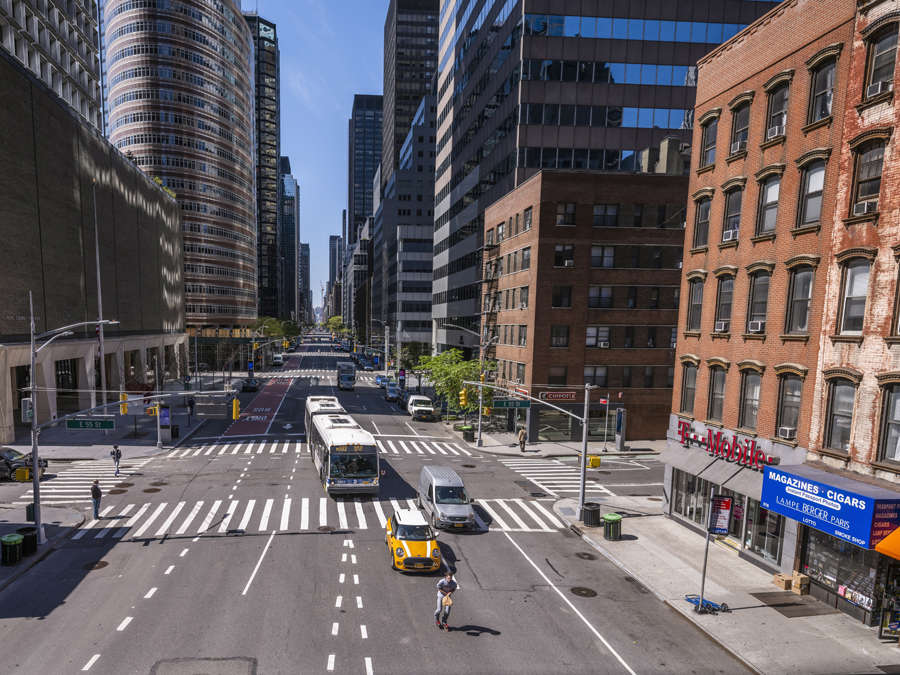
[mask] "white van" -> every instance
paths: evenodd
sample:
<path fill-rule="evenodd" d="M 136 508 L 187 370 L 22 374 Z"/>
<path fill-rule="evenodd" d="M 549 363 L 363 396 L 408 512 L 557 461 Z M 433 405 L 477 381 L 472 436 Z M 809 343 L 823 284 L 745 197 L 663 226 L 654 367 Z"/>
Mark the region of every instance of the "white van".
<path fill-rule="evenodd" d="M 274 354 L 272 360 L 272 367 L 280 367 L 284 365 L 284 359 L 282 354 Z"/>
<path fill-rule="evenodd" d="M 462 479 L 451 467 L 430 465 L 422 468 L 418 488 L 417 504 L 424 512 L 433 528 L 462 529 L 474 529 L 478 527 L 473 506 L 474 500 L 468 497 Z"/>

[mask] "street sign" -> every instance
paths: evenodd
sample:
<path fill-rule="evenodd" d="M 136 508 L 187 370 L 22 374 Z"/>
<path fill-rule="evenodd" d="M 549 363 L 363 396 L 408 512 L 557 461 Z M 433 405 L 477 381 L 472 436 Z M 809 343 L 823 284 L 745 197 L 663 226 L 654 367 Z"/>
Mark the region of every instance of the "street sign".
<path fill-rule="evenodd" d="M 506 399 L 494 399 L 490 407 L 497 409 L 520 408 L 530 408 L 532 402 L 528 400 Z"/>
<path fill-rule="evenodd" d="M 248 371 L 252 371 L 254 367 L 253 361 L 251 360 L 252 361 L 248 361 Z"/>
<path fill-rule="evenodd" d="M 600 405 L 608 405 L 608 401 L 609 402 L 607 398 L 602 398 L 597 401 Z"/>
<path fill-rule="evenodd" d="M 517 393 L 524 395 L 528 395 L 530 390 L 526 387 L 519 386 L 515 386 L 514 389 Z"/>
<path fill-rule="evenodd" d="M 66 420 L 66 428 L 77 430 L 95 430 L 99 429 L 106 430 L 111 430 L 115 429 L 115 418 L 111 416 L 109 417 L 74 418 Z"/>
<path fill-rule="evenodd" d="M 733 498 L 729 495 L 713 495 L 711 501 L 709 513 L 709 518 L 707 531 L 711 534 L 718 535 L 727 535 L 729 532 L 729 526 L 733 504 Z"/>
<path fill-rule="evenodd" d="M 544 392 L 540 392 L 538 397 L 542 400 L 551 401 L 575 401 L 577 394 L 573 391 L 548 391 Z"/>

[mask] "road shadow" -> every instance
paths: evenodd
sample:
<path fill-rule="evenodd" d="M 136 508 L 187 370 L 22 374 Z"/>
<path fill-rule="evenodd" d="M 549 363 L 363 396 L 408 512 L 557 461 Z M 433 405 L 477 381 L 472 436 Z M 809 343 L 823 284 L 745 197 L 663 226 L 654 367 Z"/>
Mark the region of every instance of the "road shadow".
<path fill-rule="evenodd" d="M 416 489 L 405 480 L 388 461 L 382 459 L 380 463 L 381 470 L 379 499 L 415 499 L 417 496 Z"/>
<path fill-rule="evenodd" d="M 475 625 L 469 624 L 457 627 L 453 626 L 448 626 L 448 632 L 465 632 L 468 636 L 478 637 L 484 634 L 487 634 L 493 636 L 497 636 L 501 635 L 501 632 L 491 628 Z"/>

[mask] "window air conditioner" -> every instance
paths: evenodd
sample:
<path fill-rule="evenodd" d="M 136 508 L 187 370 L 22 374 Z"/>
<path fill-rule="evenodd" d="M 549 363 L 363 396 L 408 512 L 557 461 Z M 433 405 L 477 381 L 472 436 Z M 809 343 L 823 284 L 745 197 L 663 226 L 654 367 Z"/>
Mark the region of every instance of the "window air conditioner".
<path fill-rule="evenodd" d="M 731 241 L 737 239 L 737 230 L 724 230 L 722 236 L 722 241 L 725 242 Z"/>
<path fill-rule="evenodd" d="M 863 215 L 877 211 L 878 207 L 878 199 L 871 200 L 868 200 L 855 203 L 853 207 L 853 215 L 858 216 Z"/>
<path fill-rule="evenodd" d="M 602 348 L 607 349 L 610 347 L 610 343 L 607 341 L 602 341 L 598 342 L 598 348 Z"/>
<path fill-rule="evenodd" d="M 520 303 L 519 308 L 521 310 L 527 309 L 527 304 L 525 303 Z"/>
<path fill-rule="evenodd" d="M 724 333 L 728 332 L 729 328 L 729 321 L 715 321 L 715 332 L 720 333 Z"/>
<path fill-rule="evenodd" d="M 564 261 L 564 266 L 567 267 L 574 267 L 575 263 L 575 261 L 570 259 Z"/>
<path fill-rule="evenodd" d="M 748 331 L 751 333 L 764 333 L 765 331 L 766 321 L 750 321 L 748 325 Z"/>
<path fill-rule="evenodd" d="M 796 438 L 796 428 L 792 427 L 785 427 L 783 426 L 778 428 L 778 437 L 788 440 L 792 440 Z"/>
<path fill-rule="evenodd" d="M 767 140 L 769 140 L 781 136 L 785 135 L 785 128 L 783 124 L 781 125 L 775 125 L 768 128 L 766 136 Z"/>
<path fill-rule="evenodd" d="M 743 150 L 746 148 L 746 140 L 740 140 L 732 143 L 731 146 L 731 154 L 734 154 Z"/>
<path fill-rule="evenodd" d="M 879 81 L 881 82 L 876 82 L 869 85 L 866 90 L 866 97 L 869 98 L 891 91 L 893 87 L 893 83 L 888 81 Z"/>

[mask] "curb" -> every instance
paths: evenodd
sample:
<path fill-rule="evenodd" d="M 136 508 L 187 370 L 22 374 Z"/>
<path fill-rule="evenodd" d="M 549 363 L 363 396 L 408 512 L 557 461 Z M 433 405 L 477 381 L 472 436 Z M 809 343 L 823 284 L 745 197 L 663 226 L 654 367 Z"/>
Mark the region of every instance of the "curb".
<path fill-rule="evenodd" d="M 580 536 L 582 540 L 598 552 L 605 558 L 627 574 L 635 579 L 651 592 L 660 602 L 669 607 L 684 619 L 688 621 L 696 627 L 711 640 L 750 670 L 758 675 L 764 675 L 764 671 L 761 670 L 726 643 L 722 641 L 702 624 L 696 621 L 691 614 L 685 612 L 659 593 L 652 585 L 648 583 L 639 575 L 634 573 L 611 553 L 585 534 L 577 525 L 569 523 L 569 529 L 574 533 Z M 554 504 L 554 511 L 568 523 L 568 519 L 557 511 Z"/>
<path fill-rule="evenodd" d="M 0 583 L 0 592 L 16 581 L 55 550 L 56 550 L 63 541 L 71 537 L 74 533 L 85 521 L 85 517 L 83 513 L 79 513 L 80 521 L 73 525 L 68 527 L 66 531 L 47 541 L 44 546 L 43 550 L 39 550 L 36 554 L 20 562 L 20 567 L 8 578 Z"/>
<path fill-rule="evenodd" d="M 178 442 L 171 446 L 170 450 L 171 449 L 177 448 L 188 441 L 198 432 L 204 427 L 208 420 L 204 418 L 201 423 L 198 425 L 190 432 L 181 438 L 180 438 Z"/>

